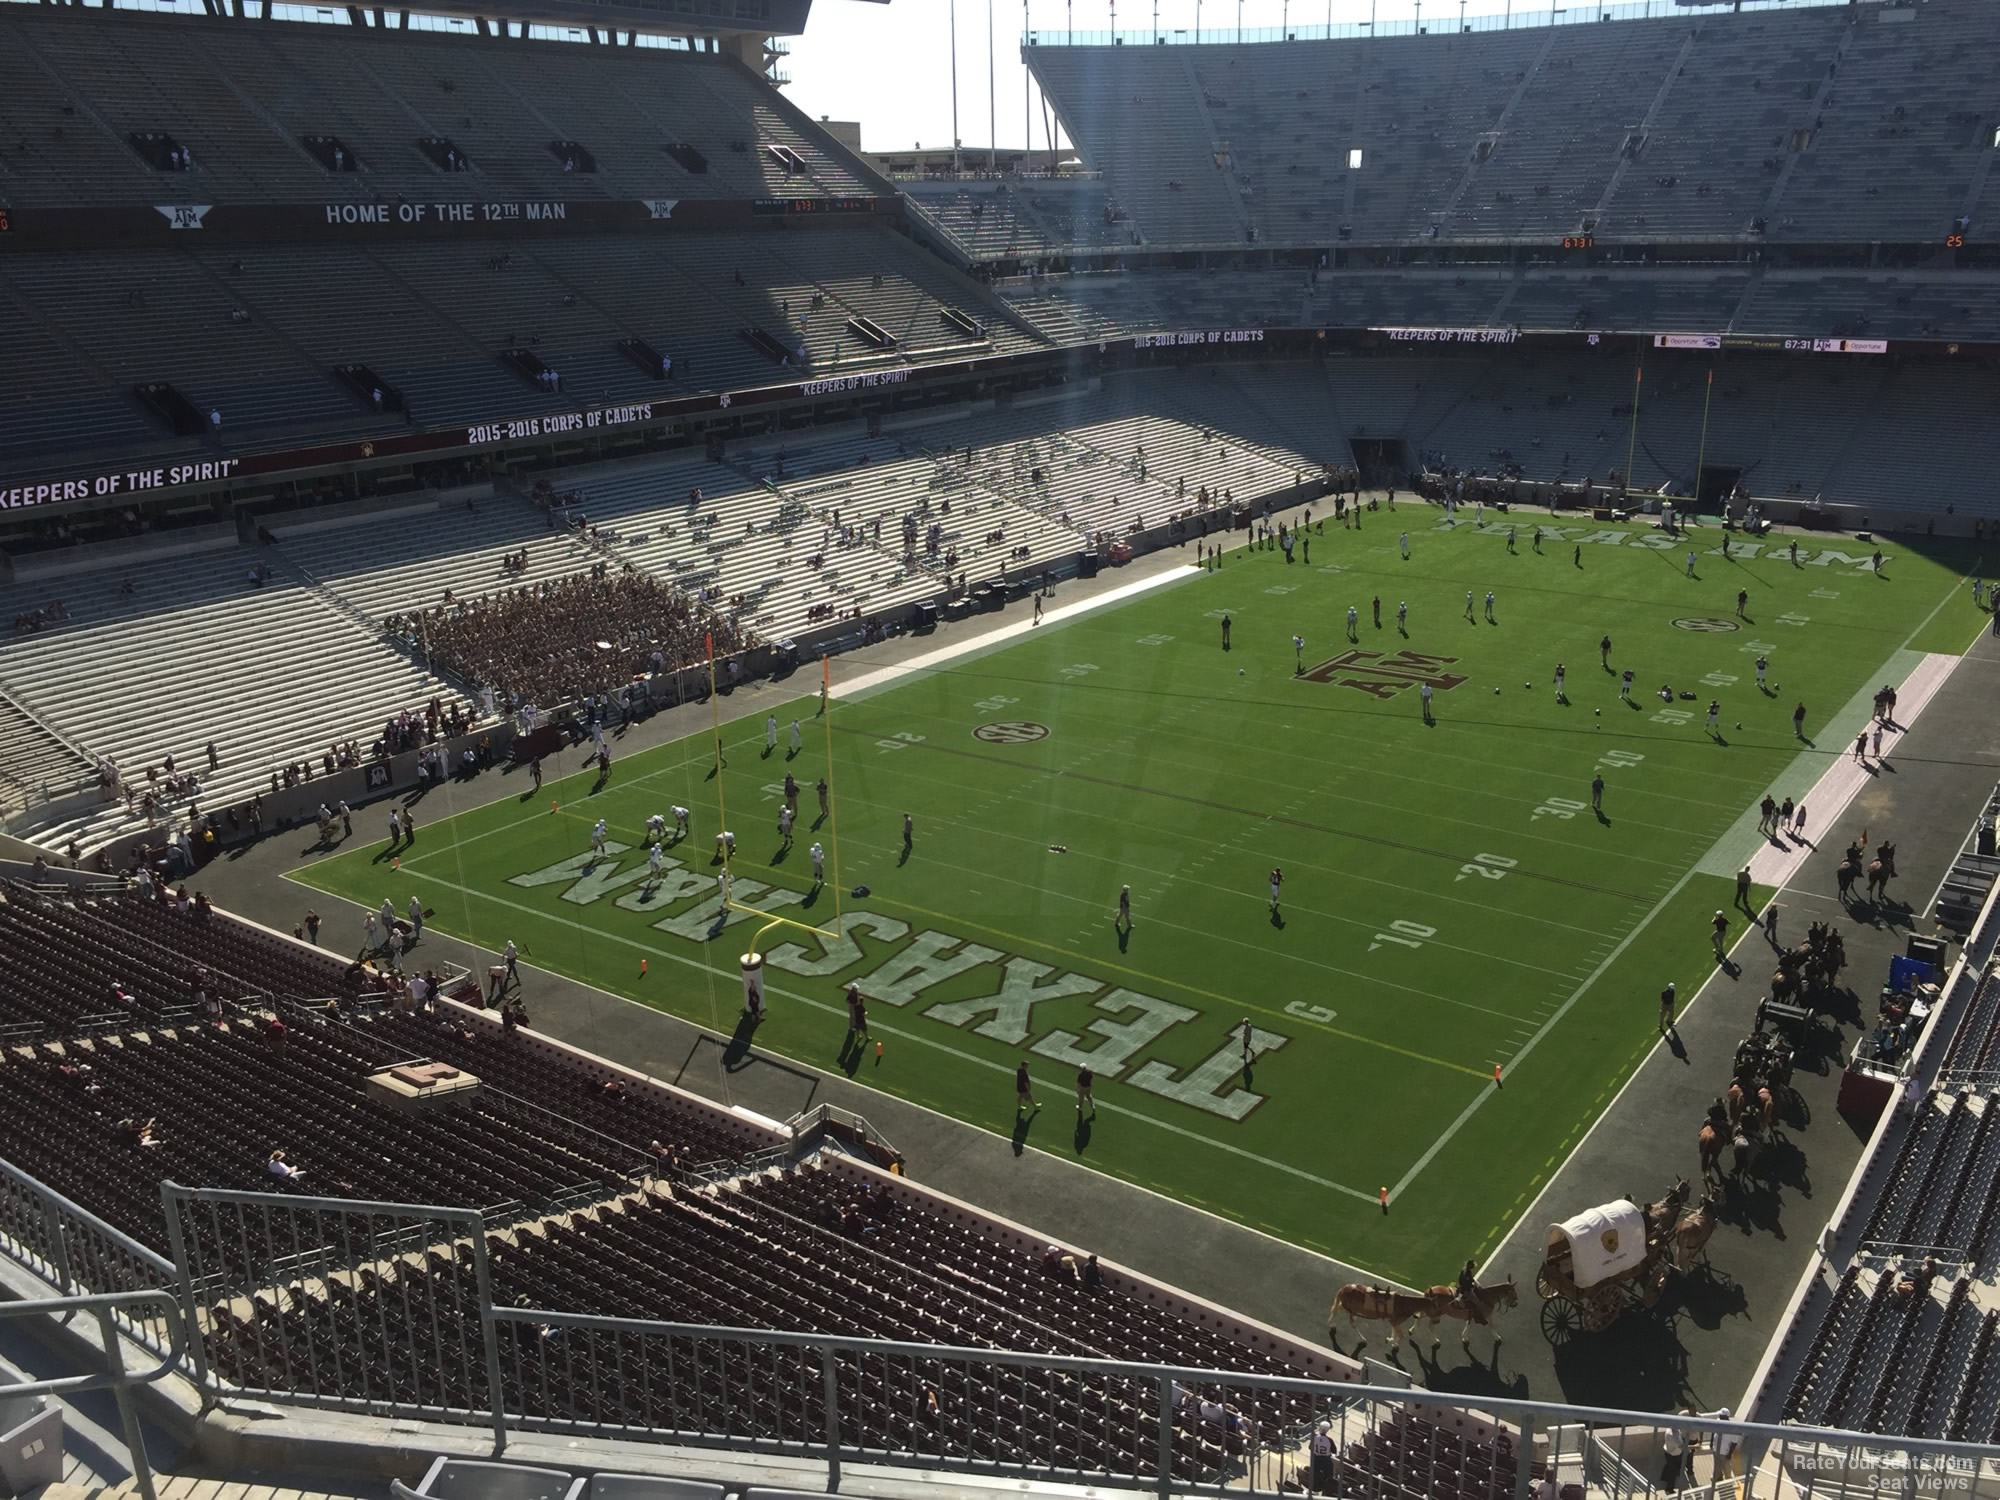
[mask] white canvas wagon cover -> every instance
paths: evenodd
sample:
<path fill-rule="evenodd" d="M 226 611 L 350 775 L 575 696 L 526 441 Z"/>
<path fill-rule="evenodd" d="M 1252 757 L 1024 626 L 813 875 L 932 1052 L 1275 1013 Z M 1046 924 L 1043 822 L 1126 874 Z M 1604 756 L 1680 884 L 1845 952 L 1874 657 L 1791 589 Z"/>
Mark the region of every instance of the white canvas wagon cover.
<path fill-rule="evenodd" d="M 1578 1288 L 1587 1289 L 1643 1263 L 1647 1252 L 1644 1220 L 1640 1208 L 1629 1201 L 1619 1200 L 1587 1210 L 1547 1229 L 1546 1252 L 1554 1252 L 1567 1245 L 1571 1253 L 1571 1277 Z"/>

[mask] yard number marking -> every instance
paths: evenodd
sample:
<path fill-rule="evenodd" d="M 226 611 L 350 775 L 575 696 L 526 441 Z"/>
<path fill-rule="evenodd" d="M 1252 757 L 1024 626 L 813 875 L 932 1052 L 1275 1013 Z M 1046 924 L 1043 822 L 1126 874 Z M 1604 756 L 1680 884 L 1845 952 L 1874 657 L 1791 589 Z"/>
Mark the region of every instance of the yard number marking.
<path fill-rule="evenodd" d="M 1777 643 L 1754 640 L 1740 648 L 1743 654 L 1765 655 L 1778 649 Z"/>
<path fill-rule="evenodd" d="M 1809 596 L 1816 599 L 1834 600 L 1840 597 L 1840 591 L 1824 589 L 1814 589 Z"/>
<path fill-rule="evenodd" d="M 1508 871 L 1516 867 L 1518 862 L 1514 859 L 1482 852 L 1475 856 L 1473 861 L 1461 865 L 1454 882 L 1470 877 L 1476 877 L 1497 880 L 1504 878 Z"/>
<path fill-rule="evenodd" d="M 1715 671 L 1700 679 L 1703 685 L 1721 689 L 1734 686 L 1740 679 L 1736 675 Z"/>
<path fill-rule="evenodd" d="M 1137 644 L 1141 646 L 1158 646 L 1166 644 L 1174 640 L 1174 636 L 1167 634 L 1151 634 L 1138 639 Z"/>
<path fill-rule="evenodd" d="M 1337 1017 L 1337 1012 L 1329 1008 L 1296 1000 L 1286 1004 L 1285 1009 L 1287 1013 L 1320 1025 L 1330 1025 Z"/>
<path fill-rule="evenodd" d="M 924 742 L 926 736 L 907 732 L 898 732 L 893 737 L 881 739 L 875 742 L 880 752 L 885 753 L 906 748 L 911 744 Z"/>
<path fill-rule="evenodd" d="M 1019 698 L 1003 695 L 994 695 L 978 701 L 972 705 L 976 711 L 983 713 L 996 713 L 1005 708 L 1019 702 Z"/>
<path fill-rule="evenodd" d="M 1297 590 L 1297 585 L 1271 585 L 1263 591 L 1268 595 L 1287 595 Z"/>
<path fill-rule="evenodd" d="M 1389 924 L 1390 931 L 1376 933 L 1368 951 L 1372 952 L 1385 943 L 1397 944 L 1413 949 L 1421 948 L 1424 940 L 1435 936 L 1436 928 L 1400 919 Z"/>
<path fill-rule="evenodd" d="M 1549 797 L 1533 811 L 1531 821 L 1547 816 L 1567 820 L 1586 808 L 1585 803 L 1571 799 L 1559 797 Z"/>
<path fill-rule="evenodd" d="M 1073 680 L 1080 679 L 1098 671 L 1098 665 L 1086 663 L 1077 663 L 1062 668 L 1058 674 Z"/>
<path fill-rule="evenodd" d="M 1610 750 L 1597 763 L 1598 768 L 1626 768 L 1643 762 L 1645 756 L 1640 753 L 1622 750 Z"/>
<path fill-rule="evenodd" d="M 1693 718 L 1692 711 L 1673 708 L 1663 708 L 1652 716 L 1652 722 L 1673 726 L 1687 723 Z"/>
<path fill-rule="evenodd" d="M 1802 627 L 1809 623 L 1811 617 L 1794 612 L 1778 616 L 1778 623 L 1794 627 Z"/>

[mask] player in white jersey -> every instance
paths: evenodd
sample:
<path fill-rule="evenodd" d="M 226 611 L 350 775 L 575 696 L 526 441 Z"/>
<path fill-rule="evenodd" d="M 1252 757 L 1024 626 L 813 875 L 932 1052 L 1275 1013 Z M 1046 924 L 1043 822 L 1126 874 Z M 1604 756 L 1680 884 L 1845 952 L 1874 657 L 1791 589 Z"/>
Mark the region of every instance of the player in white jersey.
<path fill-rule="evenodd" d="M 802 732 L 799 722 L 796 718 L 791 722 L 790 731 L 790 754 L 795 755 L 799 753 L 802 747 Z"/>
<path fill-rule="evenodd" d="M 1473 591 L 1467 590 L 1465 597 L 1464 617 L 1468 620 L 1474 619 L 1475 597 Z"/>
<path fill-rule="evenodd" d="M 649 865 L 649 885 L 657 883 L 663 872 L 664 858 L 662 846 L 657 842 L 650 846 L 648 859 Z"/>
<path fill-rule="evenodd" d="M 599 819 L 592 828 L 591 841 L 594 855 L 601 857 L 606 853 L 607 825 L 604 819 Z"/>
<path fill-rule="evenodd" d="M 1507 549 L 1511 555 L 1516 552 L 1516 529 L 1514 525 L 1510 524 L 1507 535 Z"/>
<path fill-rule="evenodd" d="M 1400 632 L 1407 634 L 1407 617 L 1408 607 L 1406 601 L 1399 601 L 1397 609 L 1397 625 Z"/>
<path fill-rule="evenodd" d="M 1712 699 L 1707 709 L 1706 716 L 1706 727 L 1709 734 L 1713 736 L 1718 735 L 1720 708 L 1719 699 Z"/>
<path fill-rule="evenodd" d="M 731 876 L 729 871 L 726 867 L 718 872 L 718 886 L 721 905 L 725 909 L 729 906 L 731 897 Z"/>
<path fill-rule="evenodd" d="M 726 858 L 732 856 L 735 850 L 736 842 L 733 832 L 725 830 L 718 833 L 715 840 L 717 856 Z"/>
<path fill-rule="evenodd" d="M 1408 560 L 1410 553 L 1410 546 L 1408 533 L 1406 531 L 1400 534 L 1399 543 L 1401 554 L 1404 560 Z"/>
<path fill-rule="evenodd" d="M 778 727 L 775 715 L 768 715 L 766 729 L 766 754 L 770 753 L 776 749 L 778 734 Z"/>
<path fill-rule="evenodd" d="M 1490 590 L 1485 594 L 1484 611 L 1486 620 L 1491 623 L 1497 623 L 1495 616 L 1495 593 Z"/>
<path fill-rule="evenodd" d="M 1696 577 L 1697 554 L 1691 550 L 1686 555 L 1685 575 L 1689 577 Z"/>
<path fill-rule="evenodd" d="M 649 816 L 646 822 L 647 842 L 656 844 L 665 838 L 665 817 L 658 813 Z"/>
<path fill-rule="evenodd" d="M 1566 675 L 1566 669 L 1564 665 L 1559 663 L 1555 671 L 1554 679 L 1555 695 L 1559 702 L 1566 701 L 1565 683 Z"/>
<path fill-rule="evenodd" d="M 686 838 L 690 832 L 690 812 L 688 808 L 678 805 L 673 805 L 670 810 L 676 824 L 676 838 Z"/>
<path fill-rule="evenodd" d="M 1270 895 L 1270 909 L 1274 917 L 1280 910 L 1280 895 L 1283 876 L 1281 867 L 1274 867 L 1270 873 L 1269 879 Z"/>
<path fill-rule="evenodd" d="M 790 806 L 781 806 L 778 821 L 778 828 L 783 844 L 789 846 L 792 842 L 792 831 L 795 814 Z"/>
<path fill-rule="evenodd" d="M 809 855 L 813 877 L 813 881 L 816 886 L 824 883 L 824 861 L 825 857 L 822 845 L 816 842 L 809 847 Z"/>
<path fill-rule="evenodd" d="M 1758 688 L 1761 690 L 1766 688 L 1766 678 L 1768 667 L 1768 659 L 1761 653 L 1757 658 L 1755 664 Z"/>

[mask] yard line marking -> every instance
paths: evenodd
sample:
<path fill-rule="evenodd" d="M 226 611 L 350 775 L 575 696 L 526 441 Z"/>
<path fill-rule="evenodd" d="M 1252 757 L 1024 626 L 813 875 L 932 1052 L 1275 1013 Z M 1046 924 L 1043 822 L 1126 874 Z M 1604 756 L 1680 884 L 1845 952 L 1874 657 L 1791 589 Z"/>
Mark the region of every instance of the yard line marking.
<path fill-rule="evenodd" d="M 1940 601 L 1903 643 L 1903 649 L 1908 649 L 1911 643 L 1928 627 L 1931 622 L 1959 593 L 1965 580 L 1961 578 L 1954 581 Z M 1976 628 L 1974 638 L 1975 643 L 1982 630 Z M 1965 650 L 1969 651 L 1973 642 L 1969 642 Z"/>
<path fill-rule="evenodd" d="M 1102 1100 L 1097 1106 L 1102 1111 L 1132 1119 L 1195 1142 L 1352 1197 L 1372 1205 L 1377 1202 L 1377 1194 L 1362 1191 L 1139 1111 Z M 665 948 L 654 947 L 614 931 L 594 926 L 558 913 L 550 913 L 504 897 L 442 880 L 432 880 L 436 885 L 528 916 L 552 922 L 588 935 L 598 936 L 653 956 L 661 956 L 684 966 L 712 975 L 722 972 L 698 960 Z M 1009 1076 L 1013 1066 L 959 1049 L 928 1035 L 879 1024 L 878 1029 L 901 1040 L 917 1043 L 988 1071 Z M 809 997 L 767 982 L 766 992 L 798 1003 L 811 1009 L 834 1015 L 844 1014 L 844 1007 Z M 444 927 L 439 929 L 473 947 L 478 945 Z M 920 1108 L 927 1107 L 898 1095 L 891 1095 Z M 709 1031 L 684 1017 L 677 1017 L 700 1030 Z M 857 1079 L 848 1080 L 858 1087 L 873 1088 Z M 569 978 L 558 971 L 549 970 L 559 977 Z"/>

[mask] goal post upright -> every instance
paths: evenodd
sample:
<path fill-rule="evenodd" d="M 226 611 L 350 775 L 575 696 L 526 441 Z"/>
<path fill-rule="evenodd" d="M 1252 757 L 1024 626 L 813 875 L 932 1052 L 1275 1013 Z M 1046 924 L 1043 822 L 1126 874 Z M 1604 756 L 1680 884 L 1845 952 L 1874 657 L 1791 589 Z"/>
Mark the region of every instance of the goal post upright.
<path fill-rule="evenodd" d="M 830 655 L 822 654 L 822 693 L 825 766 L 824 775 L 828 790 L 828 842 L 831 846 L 835 919 L 834 928 L 837 934 L 841 929 L 843 887 L 841 875 L 839 850 L 837 800 L 834 794 L 834 773 L 830 697 Z"/>

